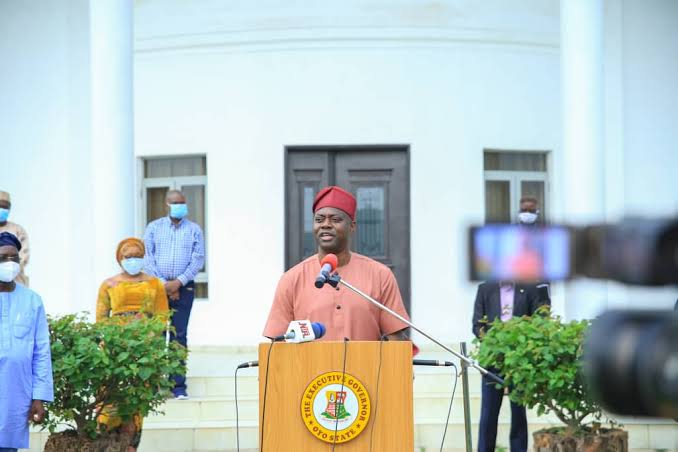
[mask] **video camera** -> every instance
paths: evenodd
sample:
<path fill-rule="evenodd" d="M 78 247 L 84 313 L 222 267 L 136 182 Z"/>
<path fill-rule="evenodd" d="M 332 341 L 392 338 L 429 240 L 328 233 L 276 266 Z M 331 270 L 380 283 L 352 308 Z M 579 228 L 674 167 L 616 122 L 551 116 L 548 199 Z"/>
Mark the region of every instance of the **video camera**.
<path fill-rule="evenodd" d="M 600 224 L 577 227 L 561 225 L 527 226 L 508 224 L 490 224 L 469 228 L 470 280 L 532 282 L 542 281 L 564 281 L 579 277 L 612 280 L 631 285 L 651 286 L 678 285 L 678 219 L 659 220 L 632 218 L 613 224 Z M 678 311 L 607 311 L 594 320 L 584 344 L 584 374 L 594 397 L 609 411 L 623 415 L 654 416 L 678 419 Z"/>
<path fill-rule="evenodd" d="M 602 224 L 579 227 L 559 225 L 537 226 L 525 226 L 509 224 L 491 224 L 470 228 L 469 247 L 471 280 L 509 280 L 529 282 L 542 280 L 559 281 L 580 277 L 612 280 L 633 285 L 655 286 L 678 284 L 678 219 L 661 221 L 642 219 L 629 219 L 616 224 Z"/>

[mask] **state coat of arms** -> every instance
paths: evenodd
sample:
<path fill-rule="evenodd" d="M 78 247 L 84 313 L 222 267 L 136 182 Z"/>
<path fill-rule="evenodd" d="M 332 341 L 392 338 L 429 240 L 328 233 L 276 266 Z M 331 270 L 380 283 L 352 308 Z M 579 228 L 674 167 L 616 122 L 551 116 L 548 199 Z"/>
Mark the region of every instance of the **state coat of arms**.
<path fill-rule="evenodd" d="M 354 376 L 337 372 L 328 372 L 317 377 L 309 383 L 302 397 L 301 404 L 301 413 L 302 419 L 310 432 L 319 439 L 328 443 L 343 443 L 351 440 L 358 436 L 365 428 L 369 421 L 371 409 L 369 394 L 362 383 Z"/>

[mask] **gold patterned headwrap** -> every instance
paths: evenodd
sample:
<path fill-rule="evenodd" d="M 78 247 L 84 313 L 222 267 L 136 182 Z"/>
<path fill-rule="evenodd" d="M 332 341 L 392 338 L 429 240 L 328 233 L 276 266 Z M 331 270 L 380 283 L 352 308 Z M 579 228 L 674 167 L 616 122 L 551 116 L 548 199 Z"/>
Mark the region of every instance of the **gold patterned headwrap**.
<path fill-rule="evenodd" d="M 116 251 L 116 257 L 118 264 L 122 261 L 125 251 L 132 250 L 136 250 L 140 251 L 142 256 L 145 255 L 145 247 L 143 241 L 139 239 L 133 237 L 122 240 L 119 244 Z"/>

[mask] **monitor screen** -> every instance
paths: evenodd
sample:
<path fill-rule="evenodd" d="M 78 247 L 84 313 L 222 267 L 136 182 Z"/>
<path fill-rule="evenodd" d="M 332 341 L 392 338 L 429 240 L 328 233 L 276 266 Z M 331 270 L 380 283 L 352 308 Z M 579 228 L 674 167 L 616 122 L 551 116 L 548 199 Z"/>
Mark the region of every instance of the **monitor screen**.
<path fill-rule="evenodd" d="M 529 282 L 566 280 L 570 278 L 572 261 L 571 231 L 565 226 L 541 226 L 529 227 L 511 224 L 491 224 L 472 228 L 470 232 L 470 263 L 472 280 Z"/>

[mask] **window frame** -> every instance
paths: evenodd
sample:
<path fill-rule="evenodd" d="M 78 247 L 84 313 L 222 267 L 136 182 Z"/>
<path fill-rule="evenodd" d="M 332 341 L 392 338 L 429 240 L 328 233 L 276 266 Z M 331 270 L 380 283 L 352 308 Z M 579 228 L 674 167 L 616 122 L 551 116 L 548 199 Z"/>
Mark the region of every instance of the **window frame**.
<path fill-rule="evenodd" d="M 140 201 L 138 212 L 137 232 L 139 237 L 143 237 L 148 222 L 147 199 L 147 188 L 166 188 L 169 190 L 182 190 L 182 187 L 187 185 L 198 186 L 203 186 L 205 195 L 204 204 L 204 223 L 203 233 L 206 245 L 208 234 L 207 230 L 208 224 L 208 192 L 207 175 L 167 177 L 145 177 L 145 172 L 144 163 L 149 160 L 182 158 L 189 157 L 195 157 L 208 158 L 203 155 L 183 155 L 179 156 L 171 156 L 143 157 L 139 158 L 138 167 L 138 175 L 140 182 L 139 195 Z M 204 283 L 209 285 L 208 268 L 208 262 L 206 258 L 203 270 L 197 274 L 194 280 L 195 283 Z M 210 298 L 196 298 L 195 301 L 208 301 Z M 208 254 L 206 249 L 204 254 Z"/>
<path fill-rule="evenodd" d="M 544 182 L 544 205 L 540 206 L 541 214 L 540 222 L 546 222 L 552 210 L 550 191 L 550 169 L 552 165 L 551 152 L 547 151 L 539 151 L 539 152 L 520 150 L 511 150 L 483 149 L 483 155 L 487 152 L 508 154 L 533 152 L 545 156 L 546 171 L 514 170 L 487 170 L 483 169 L 483 184 L 488 181 L 505 182 L 509 182 L 509 201 L 510 223 L 516 222 L 519 211 L 519 203 L 522 196 L 520 190 L 522 182 Z M 484 218 L 487 218 L 487 211 L 484 211 Z M 484 188 L 484 198 L 487 196 Z"/>

